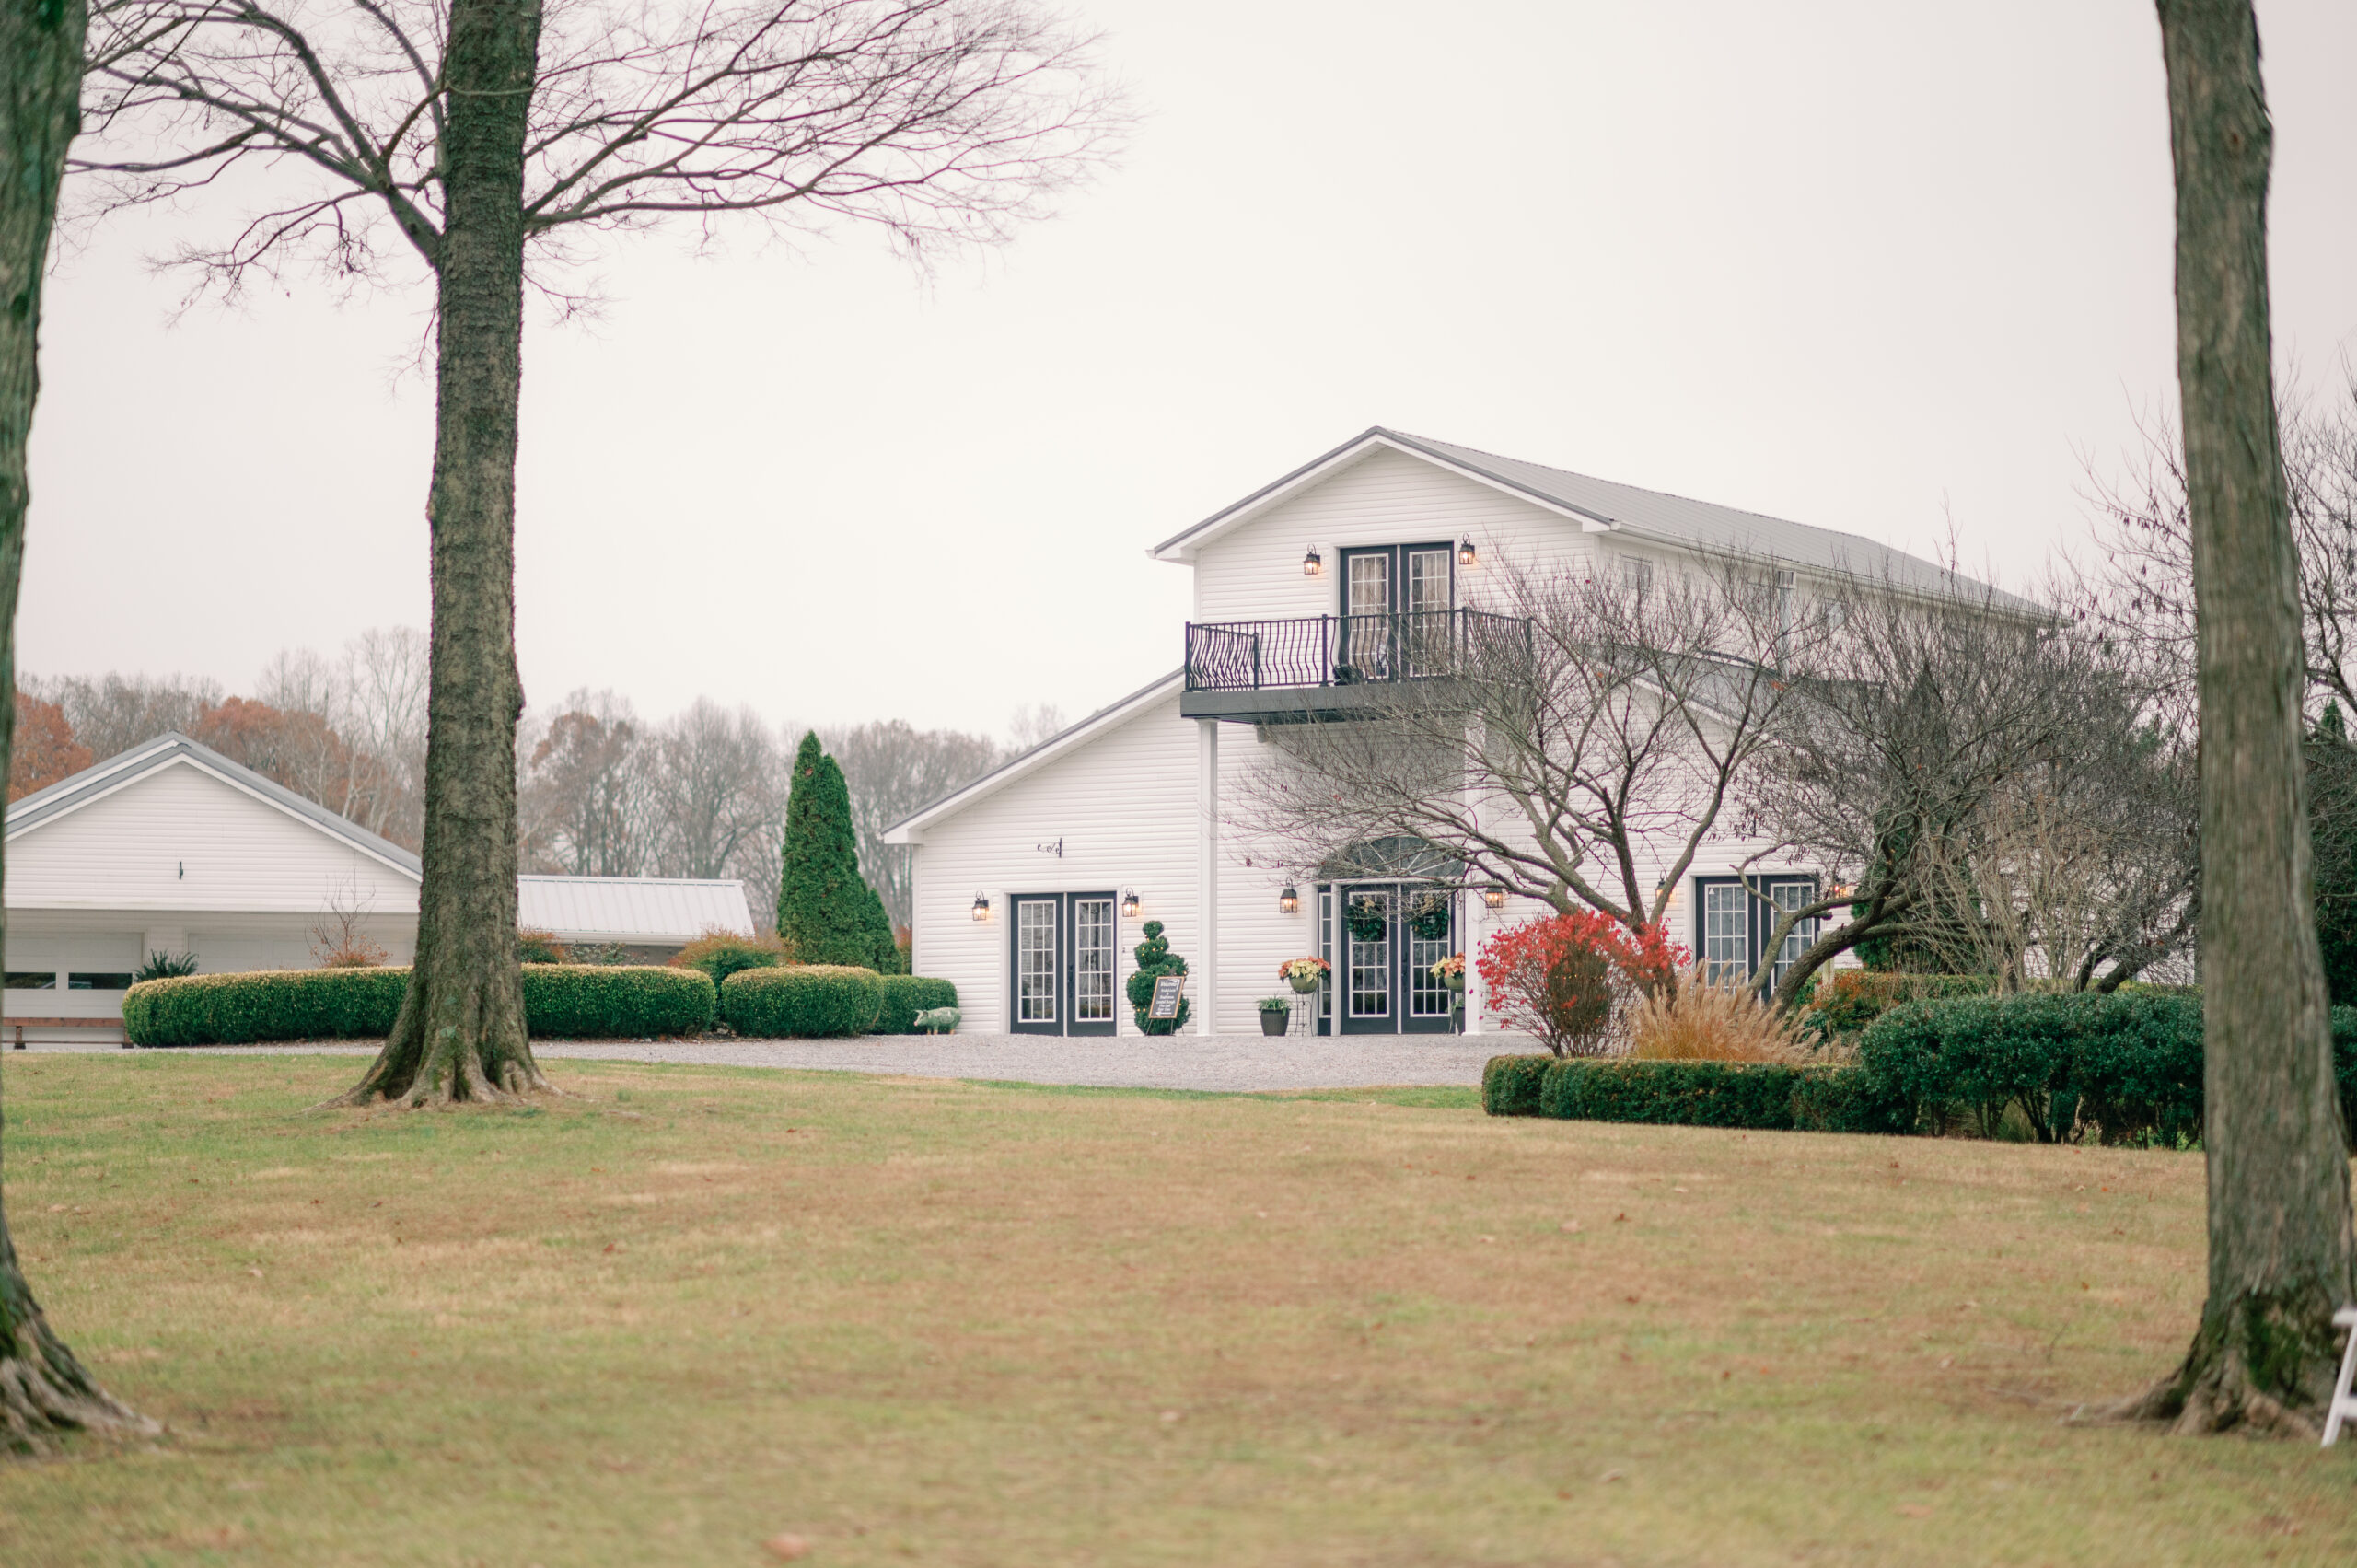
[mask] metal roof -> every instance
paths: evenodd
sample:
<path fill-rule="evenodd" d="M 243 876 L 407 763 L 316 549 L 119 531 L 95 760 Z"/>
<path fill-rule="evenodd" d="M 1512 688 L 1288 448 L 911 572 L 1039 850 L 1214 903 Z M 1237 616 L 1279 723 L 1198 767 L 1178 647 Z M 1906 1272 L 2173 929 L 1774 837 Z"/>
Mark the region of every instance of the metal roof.
<path fill-rule="evenodd" d="M 1598 529 L 1701 552 L 1778 563 L 1791 567 L 1881 580 L 1921 593 L 1990 598 L 2004 608 L 2037 614 L 2038 606 L 1872 540 L 1751 512 L 1612 482 L 1377 425 L 1153 548 L 1155 557 L 1178 549 L 1181 557 L 1300 482 L 1373 445 L 1389 447 L 1458 469 L 1549 506 L 1573 514 Z"/>
<path fill-rule="evenodd" d="M 750 935 L 754 929 L 741 880 L 525 875 L 518 877 L 519 923 L 551 931 L 565 941 L 683 943 L 713 928 Z M 11 840 L 171 765 L 195 766 L 417 879 L 423 874 L 419 856 L 179 732 L 168 732 L 26 796 L 6 810 L 6 834 Z"/>
<path fill-rule="evenodd" d="M 423 874 L 419 856 L 179 732 L 168 732 L 23 797 L 6 809 L 6 836 L 11 838 L 77 809 L 168 765 L 192 765 L 210 772 L 415 878 Z"/>
<path fill-rule="evenodd" d="M 686 943 L 709 931 L 720 930 L 749 937 L 755 931 L 741 880 L 524 875 L 518 877 L 518 924 L 551 932 L 562 940 L 659 944 Z"/>

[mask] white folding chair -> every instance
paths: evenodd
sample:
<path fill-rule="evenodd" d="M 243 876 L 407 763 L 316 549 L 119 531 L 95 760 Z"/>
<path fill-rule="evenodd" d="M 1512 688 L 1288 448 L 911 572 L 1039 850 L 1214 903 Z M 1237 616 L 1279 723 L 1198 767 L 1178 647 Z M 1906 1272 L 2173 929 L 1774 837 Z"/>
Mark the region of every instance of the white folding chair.
<path fill-rule="evenodd" d="M 2345 1421 L 2357 1416 L 2357 1396 L 2352 1396 L 2352 1377 L 2357 1376 L 2357 1306 L 2340 1309 L 2332 1318 L 2335 1325 L 2349 1330 L 2349 1342 L 2344 1353 L 2323 1436 L 2323 1446 L 2329 1447 L 2337 1442 Z"/>

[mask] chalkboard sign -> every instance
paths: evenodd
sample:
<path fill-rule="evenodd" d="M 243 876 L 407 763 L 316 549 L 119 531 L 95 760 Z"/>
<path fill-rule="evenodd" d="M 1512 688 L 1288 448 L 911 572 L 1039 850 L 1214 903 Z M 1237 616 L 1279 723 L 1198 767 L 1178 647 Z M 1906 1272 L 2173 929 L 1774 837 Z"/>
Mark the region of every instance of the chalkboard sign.
<path fill-rule="evenodd" d="M 1174 1020 L 1178 1015 L 1185 977 L 1181 975 L 1164 975 L 1156 978 L 1154 993 L 1148 1010 L 1149 1020 Z"/>

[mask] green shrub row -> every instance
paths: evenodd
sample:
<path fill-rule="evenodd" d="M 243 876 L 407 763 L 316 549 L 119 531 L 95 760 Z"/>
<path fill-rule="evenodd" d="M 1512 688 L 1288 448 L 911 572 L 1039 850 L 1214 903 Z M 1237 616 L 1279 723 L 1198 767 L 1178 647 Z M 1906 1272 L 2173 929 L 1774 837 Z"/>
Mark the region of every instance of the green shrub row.
<path fill-rule="evenodd" d="M 737 1035 L 764 1038 L 820 1038 L 865 1035 L 877 1027 L 883 1012 L 884 994 L 881 977 L 873 970 L 853 966 L 815 965 L 786 969 L 752 969 L 732 974 L 720 989 L 720 1012 L 723 1019 Z"/>
<path fill-rule="evenodd" d="M 2201 1134 L 2203 1079 L 2202 1022 L 2199 996 L 2146 991 L 2130 995 L 2026 995 L 1921 1001 L 1890 1009 L 1864 1031 L 1853 1063 L 1836 1066 L 1530 1057 L 1493 1057 L 1483 1073 L 1483 1103 L 1490 1114 L 1764 1129 L 1935 1134 L 1964 1127 L 1991 1137 L 2013 1112 L 2040 1140 L 2177 1144 Z M 2357 1130 L 2357 1009 L 2340 1007 L 2332 1013 L 2335 1066 L 2345 1129 Z"/>
<path fill-rule="evenodd" d="M 204 974 L 137 982 L 127 991 L 122 1009 L 126 1039 L 131 1044 L 156 1047 L 248 1043 L 311 1039 L 380 1038 L 389 1032 L 405 992 L 409 970 L 401 967 Z"/>
<path fill-rule="evenodd" d="M 2200 1137 L 2204 1114 L 2203 1025 L 2200 994 L 2154 989 L 2125 994 L 2019 995 L 1913 1004 L 1885 1015 L 1859 1040 L 1858 1065 L 1875 1078 L 1905 1130 L 1936 1133 L 1962 1125 L 1991 1134 L 2013 1109 L 2042 1142 L 2094 1136 L 2107 1143 L 2177 1142 Z M 2335 1068 L 2345 1128 L 2357 1130 L 2357 1008 L 2336 1008 L 2330 1013 Z"/>
<path fill-rule="evenodd" d="M 1807 1008 L 1800 1016 L 1803 1028 L 1817 1036 L 1854 1039 L 1886 1012 L 1911 1002 L 1985 995 L 1994 988 L 1991 976 L 1928 974 L 1846 969 L 1819 976 Z"/>
<path fill-rule="evenodd" d="M 1483 1079 L 1483 1107 L 1492 1115 L 1531 1115 L 1562 1119 L 1782 1131 L 1887 1132 L 1895 1126 L 1886 1102 L 1865 1077 L 1851 1068 L 1735 1063 L 1502 1055 L 1488 1062 Z"/>
<path fill-rule="evenodd" d="M 957 1005 L 956 987 L 946 981 L 830 968 L 739 970 L 717 993 L 710 977 L 697 969 L 671 966 L 590 966 L 534 963 L 521 966 L 527 1028 L 538 1039 L 644 1038 L 697 1034 L 711 1025 L 717 1009 L 740 1034 L 803 1037 L 912 1032 L 913 1016 L 925 1008 Z M 410 975 L 406 966 L 200 975 L 140 982 L 127 992 L 122 1008 L 126 1037 L 134 1045 L 165 1047 L 386 1036 L 395 1021 Z"/>
<path fill-rule="evenodd" d="M 887 974 L 879 977 L 882 994 L 881 1012 L 872 1032 L 880 1034 L 901 1035 L 915 1033 L 914 1019 L 918 1013 L 936 1008 L 958 1006 L 956 985 L 948 981 L 905 974 Z"/>
<path fill-rule="evenodd" d="M 523 965 L 521 970 L 528 1031 L 533 1036 L 551 1039 L 645 1038 L 698 1034 L 711 1024 L 715 1005 L 715 989 L 710 978 L 699 970 L 664 966 Z"/>

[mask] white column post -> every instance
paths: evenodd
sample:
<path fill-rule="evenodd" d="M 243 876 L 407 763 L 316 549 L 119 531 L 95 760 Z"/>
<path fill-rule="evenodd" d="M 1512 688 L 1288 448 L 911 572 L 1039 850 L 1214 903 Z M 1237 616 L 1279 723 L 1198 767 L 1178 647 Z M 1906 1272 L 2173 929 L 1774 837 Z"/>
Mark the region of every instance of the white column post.
<path fill-rule="evenodd" d="M 1202 718 L 1199 723 L 1199 778 L 1198 956 L 1190 965 L 1197 982 L 1194 1003 L 1195 1033 L 1207 1036 L 1216 1033 L 1216 985 L 1218 968 L 1218 719 Z"/>

